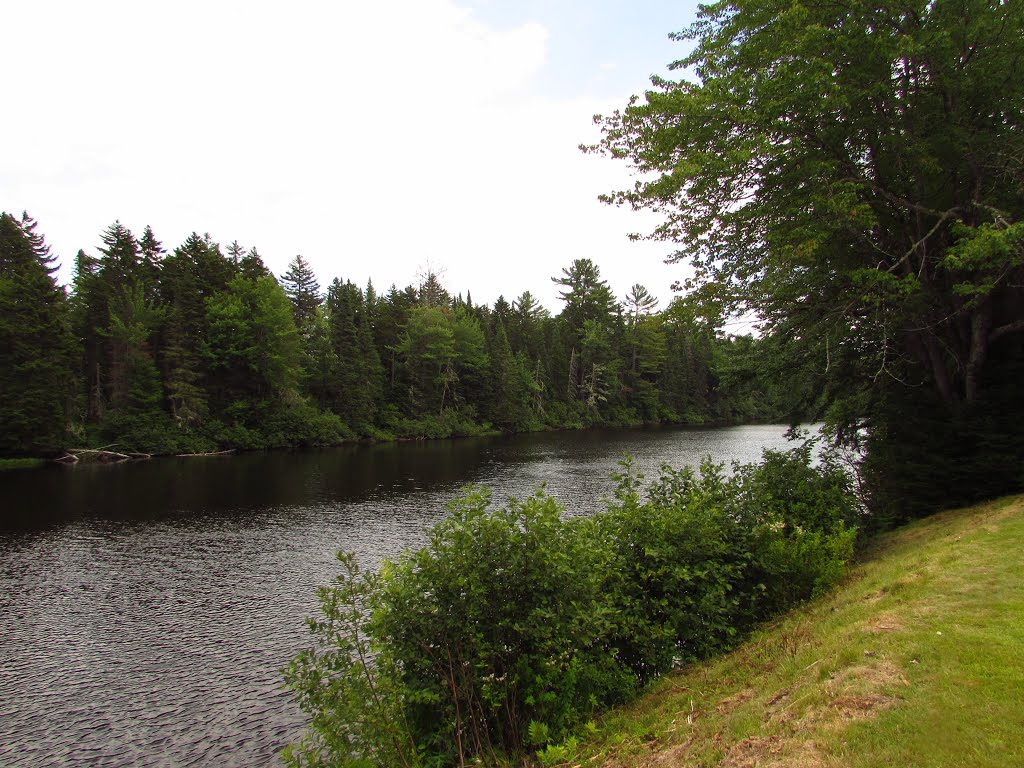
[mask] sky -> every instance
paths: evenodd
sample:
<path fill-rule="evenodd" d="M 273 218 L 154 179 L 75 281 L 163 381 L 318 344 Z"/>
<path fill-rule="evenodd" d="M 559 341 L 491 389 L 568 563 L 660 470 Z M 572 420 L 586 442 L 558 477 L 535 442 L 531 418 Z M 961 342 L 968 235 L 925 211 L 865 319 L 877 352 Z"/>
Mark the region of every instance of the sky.
<path fill-rule="evenodd" d="M 375 2 L 178 0 L 172 2 L 34 0 L 5 7 L 0 66 L 6 81 L 5 117 L 0 123 L 0 210 L 31 214 L 62 264 L 60 280 L 67 283 L 76 251 L 97 252 L 102 231 L 117 219 L 139 236 L 148 224 L 169 251 L 195 230 L 221 243 L 256 247 L 271 270 L 280 276 L 297 253 L 310 262 L 324 289 L 334 276 L 379 290 L 413 284 L 426 269 L 434 269 L 452 294 L 471 292 L 475 304 L 530 291 L 555 313 L 561 308 L 552 278 L 578 258 L 592 259 L 619 298 L 639 282 L 668 305 L 671 283 L 686 276 L 684 266 L 663 264 L 671 245 L 629 241 L 628 233 L 653 229 L 651 216 L 603 205 L 596 196 L 631 184 L 627 165 L 577 150 L 600 136 L 591 116 L 622 107 L 687 50 L 667 37 L 695 20 L 696 3 L 661 0 L 382 0 Z"/>

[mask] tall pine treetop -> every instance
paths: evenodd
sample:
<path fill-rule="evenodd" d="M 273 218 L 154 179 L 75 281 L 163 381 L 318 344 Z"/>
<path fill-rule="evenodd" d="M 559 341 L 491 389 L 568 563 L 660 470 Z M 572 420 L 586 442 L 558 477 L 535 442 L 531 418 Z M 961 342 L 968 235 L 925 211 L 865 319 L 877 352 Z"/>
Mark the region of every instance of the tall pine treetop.
<path fill-rule="evenodd" d="M 296 255 L 289 265 L 289 270 L 281 277 L 281 283 L 291 302 L 297 326 L 301 329 L 307 328 L 314 320 L 321 300 L 319 284 L 311 267 L 301 255 Z"/>

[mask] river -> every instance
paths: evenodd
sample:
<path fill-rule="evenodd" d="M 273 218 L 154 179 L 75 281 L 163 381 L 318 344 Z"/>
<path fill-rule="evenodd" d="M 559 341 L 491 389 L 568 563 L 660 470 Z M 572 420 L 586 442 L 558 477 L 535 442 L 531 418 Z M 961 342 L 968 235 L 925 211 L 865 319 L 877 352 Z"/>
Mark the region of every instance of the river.
<path fill-rule="evenodd" d="M 282 687 L 280 669 L 309 641 L 304 619 L 315 610 L 315 586 L 329 582 L 337 571 L 334 553 L 341 548 L 354 552 L 369 567 L 425 540 L 424 531 L 443 516 L 446 503 L 467 483 L 491 487 L 495 501 L 528 495 L 541 484 L 574 515 L 598 511 L 615 486 L 608 478 L 627 451 L 650 480 L 664 461 L 675 467 L 696 464 L 706 454 L 721 462 L 757 460 L 763 448 L 786 448 L 783 426 L 749 426 L 719 429 L 655 429 L 547 433 L 512 437 L 355 446 L 299 453 L 282 452 L 0 472 L 0 765 L 10 768 L 52 766 L 258 766 L 279 764 L 278 751 L 302 734 L 304 719 Z"/>

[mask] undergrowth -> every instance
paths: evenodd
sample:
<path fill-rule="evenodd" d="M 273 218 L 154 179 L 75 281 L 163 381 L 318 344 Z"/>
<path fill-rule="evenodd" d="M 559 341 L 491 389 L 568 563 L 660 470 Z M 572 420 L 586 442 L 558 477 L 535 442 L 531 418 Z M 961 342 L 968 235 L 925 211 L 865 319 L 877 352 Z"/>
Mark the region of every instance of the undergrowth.
<path fill-rule="evenodd" d="M 450 515 L 430 532 L 429 543 L 372 572 L 361 571 L 351 555 L 340 554 L 342 573 L 333 585 L 320 590 L 321 616 L 309 622 L 317 644 L 295 657 L 285 678 L 312 722 L 306 738 L 284 752 L 290 765 L 440 768 L 455 765 L 505 766 L 539 760 L 554 765 L 575 749 L 603 711 L 631 700 L 672 669 L 728 650 L 760 623 L 836 584 L 853 554 L 859 512 L 846 473 L 827 455 L 812 463 L 810 443 L 785 453 L 767 452 L 762 463 L 735 467 L 731 474 L 707 460 L 698 472 L 665 468 L 647 490 L 627 457 L 606 511 L 588 518 L 566 518 L 557 502 L 543 492 L 493 509 L 488 491 L 470 488 L 450 505 Z"/>

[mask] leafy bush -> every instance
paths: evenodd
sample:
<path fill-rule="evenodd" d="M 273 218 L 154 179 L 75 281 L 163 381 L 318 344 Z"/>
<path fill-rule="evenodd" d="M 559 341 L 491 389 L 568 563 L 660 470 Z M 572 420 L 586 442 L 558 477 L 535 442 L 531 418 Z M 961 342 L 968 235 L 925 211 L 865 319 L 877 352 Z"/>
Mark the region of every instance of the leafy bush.
<path fill-rule="evenodd" d="M 649 489 L 650 503 L 641 503 L 639 489 L 641 478 L 633 474 L 631 462 L 627 459 L 624 473 L 618 476 L 619 486 L 609 513 L 598 518 L 602 533 L 614 552 L 604 588 L 614 607 L 615 628 L 608 641 L 642 684 L 681 662 L 705 657 L 725 646 L 735 633 L 735 610 L 739 597 L 736 590 L 749 559 L 743 520 L 731 514 L 730 504 L 736 489 L 722 478 L 721 467 L 706 461 L 699 476 L 689 469 L 674 471 L 664 467 L 660 480 Z"/>
<path fill-rule="evenodd" d="M 350 556 L 341 556 L 345 571 L 334 586 L 320 590 L 323 619 L 310 621 L 319 646 L 298 655 L 285 674 L 302 708 L 312 716 L 311 731 L 286 754 L 292 765 L 391 766 L 451 766 L 473 758 L 488 766 L 535 751 L 556 763 L 559 749 L 595 712 L 627 700 L 651 680 L 678 664 L 709 656 L 731 645 L 755 624 L 835 583 L 853 552 L 856 512 L 846 475 L 826 457 L 814 466 L 809 446 L 785 453 L 767 453 L 762 464 L 738 466 L 727 476 L 721 466 L 706 461 L 699 472 L 665 469 L 642 499 L 642 480 L 627 457 L 608 511 L 589 518 L 563 519 L 561 507 L 542 492 L 493 510 L 487 491 L 471 490 L 450 505 L 450 516 L 431 531 L 428 544 L 371 574 L 360 574 Z"/>
<path fill-rule="evenodd" d="M 209 451 L 215 449 L 215 443 L 204 436 L 175 425 L 167 415 L 160 411 L 143 412 L 113 411 L 107 417 L 97 434 L 86 440 L 88 444 L 101 445 L 116 445 L 115 450 L 143 452 L 158 455 Z"/>
<path fill-rule="evenodd" d="M 424 414 L 414 418 L 404 417 L 393 411 L 385 419 L 385 427 L 387 431 L 400 437 L 435 439 L 482 435 L 487 434 L 491 431 L 489 425 L 477 423 L 476 409 L 471 406 L 462 406 L 457 408 L 447 408 L 439 414 Z"/>
<path fill-rule="evenodd" d="M 219 447 L 252 450 L 274 448 L 319 447 L 336 445 L 355 436 L 337 415 L 329 411 L 320 410 L 300 398 L 277 401 L 264 401 L 255 405 L 243 402 L 236 403 L 234 408 L 226 408 L 229 424 L 211 418 L 206 430 Z"/>
<path fill-rule="evenodd" d="M 373 629 L 376 638 L 386 638 L 388 651 L 401 661 L 409 722 L 416 741 L 454 765 L 456 753 L 517 752 L 527 743 L 530 722 L 542 723 L 555 739 L 565 736 L 600 702 L 619 697 L 616 689 L 631 682 L 620 673 L 610 652 L 600 642 L 610 617 L 599 587 L 608 564 L 607 551 L 594 536 L 594 523 L 585 519 L 562 520 L 557 502 L 541 494 L 490 512 L 488 492 L 476 490 L 453 502 L 450 516 L 432 531 L 429 545 L 384 568 L 381 603 Z"/>
<path fill-rule="evenodd" d="M 318 588 L 322 618 L 306 621 L 321 647 L 300 652 L 286 670 L 286 679 L 302 709 L 311 715 L 310 731 L 301 743 L 286 747 L 282 756 L 292 765 L 386 766 L 417 766 L 421 764 L 403 717 L 404 695 L 399 688 L 400 675 L 392 662 L 394 655 L 385 653 L 375 654 L 368 627 L 380 597 L 380 578 L 377 574 L 360 571 L 352 554 L 338 553 L 342 571 L 331 586 Z"/>
<path fill-rule="evenodd" d="M 853 481 L 830 451 L 823 451 L 816 466 L 812 458 L 813 440 L 789 451 L 765 451 L 761 463 L 737 467 L 736 476 L 738 506 L 752 535 L 747 545 L 751 555 L 750 575 L 760 585 L 759 593 L 751 592 L 756 598 L 747 608 L 750 622 L 762 621 L 799 601 L 820 594 L 835 585 L 843 573 L 843 565 L 851 559 L 863 508 L 853 491 Z"/>
<path fill-rule="evenodd" d="M 292 402 L 283 402 L 270 409 L 258 426 L 266 448 L 293 447 L 319 447 L 336 445 L 347 439 L 351 439 L 355 436 L 339 416 L 329 411 L 322 411 L 300 399 Z"/>

